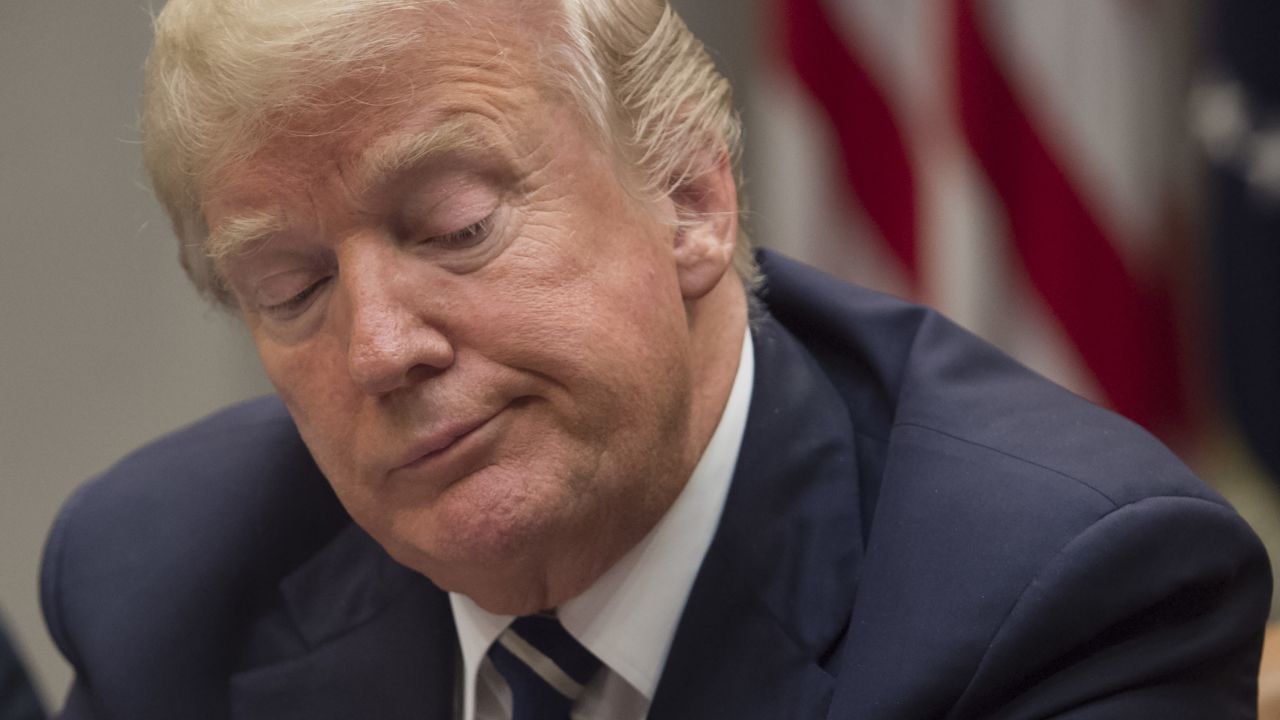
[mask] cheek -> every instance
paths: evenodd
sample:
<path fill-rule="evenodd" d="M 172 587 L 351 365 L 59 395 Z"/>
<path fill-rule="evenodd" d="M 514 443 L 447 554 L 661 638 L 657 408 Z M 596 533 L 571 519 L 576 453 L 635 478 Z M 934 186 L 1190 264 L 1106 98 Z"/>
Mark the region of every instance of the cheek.
<path fill-rule="evenodd" d="M 357 420 L 358 400 L 341 355 L 336 353 L 331 344 L 323 341 L 307 343 L 296 347 L 282 347 L 272 344 L 270 340 L 256 339 L 257 349 L 266 374 L 296 423 L 304 441 L 323 470 L 331 477 L 344 477 L 351 472 L 353 445 L 350 441 Z"/>
<path fill-rule="evenodd" d="M 472 327 L 486 337 L 476 339 L 475 345 L 500 354 L 490 358 L 504 364 L 531 369 L 571 386 L 643 377 L 646 367 L 663 364 L 656 358 L 679 346 L 682 337 L 683 311 L 674 277 L 662 277 L 653 261 L 637 262 L 634 255 L 600 253 L 594 263 L 579 262 L 578 258 L 586 253 L 572 253 L 548 244 L 532 243 L 492 275 L 491 291 L 479 307 L 486 320 Z"/>
<path fill-rule="evenodd" d="M 634 464 L 654 449 L 669 428 L 679 427 L 688 402 L 687 353 L 683 308 L 674 279 L 663 278 L 651 262 L 644 271 L 619 271 L 622 264 L 579 269 L 538 301 L 516 310 L 515 332 L 525 335 L 519 347 L 525 356 L 508 361 L 555 381 L 558 412 L 571 435 L 578 440 Z"/>

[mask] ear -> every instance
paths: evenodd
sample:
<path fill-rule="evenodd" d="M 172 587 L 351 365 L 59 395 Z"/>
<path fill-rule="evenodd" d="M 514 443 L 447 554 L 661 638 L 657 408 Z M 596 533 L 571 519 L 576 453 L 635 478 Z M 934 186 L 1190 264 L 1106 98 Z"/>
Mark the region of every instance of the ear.
<path fill-rule="evenodd" d="M 686 301 L 698 299 L 712 290 L 731 267 L 738 236 L 738 208 L 736 186 L 728 153 L 721 147 L 714 160 L 704 171 L 688 177 L 673 190 L 670 196 L 675 207 L 679 224 L 674 239 L 674 252 L 681 292 Z"/>

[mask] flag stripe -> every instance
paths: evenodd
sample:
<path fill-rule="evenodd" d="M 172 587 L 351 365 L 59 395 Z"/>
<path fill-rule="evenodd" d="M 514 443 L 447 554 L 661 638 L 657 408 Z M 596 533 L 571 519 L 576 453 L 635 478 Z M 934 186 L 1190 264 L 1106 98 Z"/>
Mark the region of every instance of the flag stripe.
<path fill-rule="evenodd" d="M 914 282 L 918 282 L 917 249 L 916 182 L 903 137 L 887 100 L 847 43 L 838 33 L 821 0 L 784 0 L 782 7 L 783 34 L 786 56 L 800 79 L 829 116 L 839 145 L 842 172 L 852 191 L 874 225 Z"/>
<path fill-rule="evenodd" d="M 998 66 L 980 26 L 977 0 L 955 0 L 955 34 L 957 109 L 963 133 L 984 172 L 1003 201 L 1013 244 L 1033 284 L 1075 345 L 1114 408 L 1149 427 L 1184 415 L 1184 405 L 1171 303 L 1161 287 L 1151 286 L 1132 274 L 1047 147 Z"/>

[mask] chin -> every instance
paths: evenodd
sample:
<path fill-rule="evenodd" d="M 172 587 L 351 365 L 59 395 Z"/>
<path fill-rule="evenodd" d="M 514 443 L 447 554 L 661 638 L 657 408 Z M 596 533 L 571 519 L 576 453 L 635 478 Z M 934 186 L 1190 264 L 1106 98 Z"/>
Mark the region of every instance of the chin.
<path fill-rule="evenodd" d="M 411 545 L 404 554 L 391 553 L 397 561 L 426 577 L 442 590 L 460 593 L 469 597 L 484 609 L 495 614 L 522 615 L 535 613 L 553 606 L 550 589 L 552 571 L 547 556 L 532 550 L 537 547 L 536 541 L 512 542 L 513 535 L 490 535 L 460 539 L 441 551 Z"/>
<path fill-rule="evenodd" d="M 397 561 L 421 573 L 443 588 L 473 594 L 465 589 L 470 586 L 516 582 L 525 586 L 528 577 L 545 575 L 545 568 L 567 519 L 564 514 L 563 488 L 553 484 L 518 483 L 494 465 L 454 485 L 425 507 L 392 510 L 393 518 L 385 533 L 372 533 Z"/>

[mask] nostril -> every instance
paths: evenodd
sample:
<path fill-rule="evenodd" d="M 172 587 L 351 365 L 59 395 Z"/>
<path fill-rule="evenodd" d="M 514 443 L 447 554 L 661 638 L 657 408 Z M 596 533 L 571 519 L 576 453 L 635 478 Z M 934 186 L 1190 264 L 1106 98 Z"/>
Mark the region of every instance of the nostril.
<path fill-rule="evenodd" d="M 381 351 L 361 345 L 351 348 L 348 360 L 350 374 L 354 381 L 368 392 L 378 394 L 392 390 L 400 384 L 402 375 L 408 370 L 393 352 Z"/>
<path fill-rule="evenodd" d="M 410 369 L 407 375 L 407 381 L 409 385 L 418 384 L 427 381 L 442 373 L 449 366 L 441 367 L 437 367 L 424 364 L 419 364 Z"/>
<path fill-rule="evenodd" d="M 425 322 L 399 322 L 376 333 L 353 334 L 348 351 L 349 374 L 357 384 L 370 394 L 385 394 L 403 386 L 428 380 L 452 365 L 454 361 L 454 349 L 447 337 Z"/>

